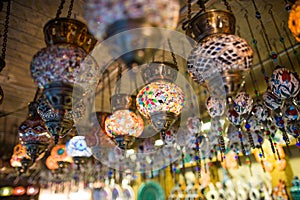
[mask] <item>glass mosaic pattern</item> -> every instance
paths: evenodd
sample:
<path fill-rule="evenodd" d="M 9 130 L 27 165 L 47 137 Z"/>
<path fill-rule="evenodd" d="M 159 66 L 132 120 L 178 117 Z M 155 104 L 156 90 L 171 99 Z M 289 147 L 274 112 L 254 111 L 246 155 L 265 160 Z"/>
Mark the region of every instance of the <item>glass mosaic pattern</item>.
<path fill-rule="evenodd" d="M 206 107 L 209 115 L 213 118 L 218 116 L 222 116 L 224 114 L 225 108 L 225 102 L 222 100 L 216 97 L 212 96 L 208 97 L 208 98 L 206 102 Z"/>
<path fill-rule="evenodd" d="M 290 97 L 294 97 L 298 94 L 300 89 L 299 85 L 299 81 L 292 72 L 291 73 L 288 69 L 281 67 L 277 69 L 273 71 L 273 73 L 270 80 L 270 87 L 272 92 L 281 99 L 285 99 Z"/>
<path fill-rule="evenodd" d="M 48 47 L 41 49 L 38 53 L 34 55 L 33 59 L 32 59 L 30 68 L 32 77 L 41 89 L 42 88 L 54 82 L 60 82 L 68 84 L 73 84 L 75 80 L 74 74 L 79 69 L 82 62 L 86 56 L 86 52 L 82 49 L 68 44 L 61 45 L 52 45 Z"/>
<path fill-rule="evenodd" d="M 68 155 L 72 157 L 90 157 L 92 154 L 91 149 L 88 147 L 84 136 L 75 136 L 69 140 L 66 144 L 66 150 Z"/>
<path fill-rule="evenodd" d="M 188 70 L 190 74 L 197 83 L 202 83 L 209 73 L 207 73 L 211 71 L 215 68 L 218 69 L 220 73 L 230 70 L 237 71 L 247 71 L 251 67 L 253 60 L 253 52 L 251 48 L 248 44 L 244 39 L 234 35 L 218 34 L 206 37 L 199 45 L 194 48 L 188 60 Z"/>
<path fill-rule="evenodd" d="M 102 40 L 105 36 L 105 33 L 109 25 L 111 25 L 115 22 L 119 20 L 126 19 L 139 19 L 144 18 L 150 23 L 154 26 L 165 28 L 174 29 L 176 28 L 178 22 L 179 16 L 180 5 L 178 0 L 116 0 L 89 0 L 84 4 L 85 11 L 84 16 L 88 24 L 89 29 L 92 33 L 98 40 Z"/>
<path fill-rule="evenodd" d="M 144 124 L 143 120 L 139 114 L 137 114 L 130 110 L 118 110 L 113 113 L 113 114 L 106 118 L 105 123 L 105 131 L 108 136 L 113 138 L 117 135 L 128 135 L 137 137 L 141 135 L 143 131 Z"/>
<path fill-rule="evenodd" d="M 172 83 L 160 81 L 161 82 L 154 82 L 147 85 L 139 91 L 136 100 L 137 107 L 140 113 L 145 117 L 150 118 L 151 113 L 162 112 L 170 112 L 176 115 L 180 114 L 184 105 L 184 93 L 181 88 L 176 85 Z"/>

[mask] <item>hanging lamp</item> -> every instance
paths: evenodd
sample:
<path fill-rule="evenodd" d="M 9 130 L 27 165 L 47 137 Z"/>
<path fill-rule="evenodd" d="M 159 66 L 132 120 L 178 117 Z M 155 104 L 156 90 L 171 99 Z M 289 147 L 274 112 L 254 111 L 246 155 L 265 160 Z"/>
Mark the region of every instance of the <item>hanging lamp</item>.
<path fill-rule="evenodd" d="M 142 76 L 145 83 L 149 83 L 141 89 L 138 93 L 136 101 L 137 108 L 142 115 L 148 119 L 150 119 L 153 126 L 156 130 L 161 132 L 162 139 L 165 140 L 165 133 L 176 121 L 180 115 L 184 105 L 184 93 L 182 89 L 174 83 L 177 77 L 178 70 L 177 66 L 171 63 L 166 63 L 154 62 L 145 66 L 145 67 L 142 73 Z"/>
<path fill-rule="evenodd" d="M 30 68 L 32 77 L 37 84 L 39 88 L 44 88 L 43 93 L 44 99 L 42 108 L 39 109 L 40 114 L 45 121 L 48 128 L 51 133 L 55 138 L 55 143 L 58 142 L 59 137 L 63 137 L 73 128 L 72 109 L 72 97 L 79 98 L 77 94 L 73 95 L 73 86 L 78 73 L 84 69 L 88 70 L 97 68 L 96 63 L 84 62 L 89 53 L 93 48 L 96 43 L 96 41 L 92 35 L 88 32 L 87 26 L 83 23 L 75 19 L 70 19 L 73 5 L 73 1 L 71 1 L 67 18 L 61 18 L 59 17 L 63 8 L 64 1 L 62 1 L 57 11 L 56 18 L 48 21 L 44 27 L 44 37 L 47 47 L 40 50 L 32 59 Z M 50 109 L 45 110 L 45 106 Z M 79 89 L 83 90 L 86 88 L 81 88 Z"/>
<path fill-rule="evenodd" d="M 290 11 L 288 23 L 288 26 L 290 30 L 294 36 L 297 41 L 300 42 L 300 1 L 298 0 L 297 0 L 292 7 L 292 9 Z"/>
<path fill-rule="evenodd" d="M 28 117 L 24 122 L 23 121 L 19 127 L 18 131 L 20 143 L 26 147 L 26 150 L 28 155 L 32 159 L 33 163 L 39 156 L 45 152 L 53 140 L 51 133 L 49 133 L 44 121 L 43 120 L 39 115 L 37 111 L 38 107 L 38 102 L 34 101 L 29 104 L 29 112 Z"/>
<path fill-rule="evenodd" d="M 133 63 L 139 64 L 144 63 L 146 58 L 152 55 L 152 51 L 145 49 L 145 46 L 152 44 L 160 44 L 162 36 L 161 35 L 159 29 L 142 29 L 144 28 L 155 27 L 172 29 L 176 28 L 179 17 L 180 4 L 178 0 L 155 0 L 145 1 L 123 0 L 89 0 L 84 4 L 85 8 L 84 17 L 88 23 L 89 29 L 97 39 L 101 41 L 124 31 L 129 31 L 125 34 L 119 34 L 118 39 L 115 46 L 120 47 L 120 51 L 126 53 L 120 57 L 129 67 Z M 117 49 L 113 49 L 114 53 Z M 142 49 L 137 47 L 142 46 Z"/>
<path fill-rule="evenodd" d="M 191 53 L 188 60 L 188 70 L 191 76 L 197 83 L 202 84 L 207 83 L 208 81 L 213 79 L 213 74 L 217 72 L 221 74 L 227 95 L 228 96 L 234 96 L 236 93 L 242 82 L 243 78 L 248 71 L 252 64 L 253 58 L 253 52 L 251 48 L 245 40 L 235 35 L 233 35 L 235 31 L 235 18 L 226 0 L 224 1 L 228 11 L 218 10 L 212 10 L 206 11 L 204 2 L 201 0 L 199 3 L 203 12 L 198 14 L 191 18 L 191 14 L 188 14 L 189 18 L 189 22 L 186 28 L 186 34 L 198 42 L 198 44 Z M 208 84 L 213 84 L 211 80 Z"/>

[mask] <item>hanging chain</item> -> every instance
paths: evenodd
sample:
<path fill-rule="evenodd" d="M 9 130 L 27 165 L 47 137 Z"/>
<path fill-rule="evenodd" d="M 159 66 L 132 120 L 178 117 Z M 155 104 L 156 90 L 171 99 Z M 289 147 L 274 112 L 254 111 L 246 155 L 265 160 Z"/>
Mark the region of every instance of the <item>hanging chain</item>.
<path fill-rule="evenodd" d="M 202 11 L 202 12 L 206 12 L 206 9 L 204 0 L 198 0 L 197 3 L 200 7 Z"/>
<path fill-rule="evenodd" d="M 190 29 L 191 24 L 192 14 L 192 1 L 191 0 L 187 0 L 188 12 L 187 16 L 188 20 L 188 26 Z"/>
<path fill-rule="evenodd" d="M 232 11 L 231 7 L 227 1 L 228 0 L 223 0 L 223 1 L 225 5 L 227 10 L 231 12 L 232 12 Z"/>
<path fill-rule="evenodd" d="M 74 0 L 71 0 L 70 5 L 68 11 L 67 18 L 70 18 L 72 13 L 73 6 L 74 2 Z"/>
<path fill-rule="evenodd" d="M 177 66 L 177 61 L 174 53 L 173 50 L 170 40 L 168 38 L 168 43 L 171 53 L 174 64 Z"/>
<path fill-rule="evenodd" d="M 61 2 L 58 8 L 56 15 L 56 19 L 59 18 L 62 12 L 63 7 L 65 3 L 65 0 L 61 0 Z"/>
<path fill-rule="evenodd" d="M 8 33 L 9 23 L 10 9 L 11 1 L 9 0 L 7 3 L 6 17 L 5 22 L 4 29 L 3 40 L 2 51 L 2 55 L 1 55 L 3 60 L 5 60 L 6 51 L 7 41 Z M 0 71 L 2 70 L 1 68 Z"/>
<path fill-rule="evenodd" d="M 280 42 L 282 45 L 285 51 L 291 66 L 293 71 L 295 72 L 295 68 L 290 56 L 286 46 L 285 44 L 284 37 L 282 36 L 278 26 L 275 19 L 271 8 L 269 11 L 269 13 L 272 19 L 274 25 L 276 29 L 277 33 L 279 37 Z"/>

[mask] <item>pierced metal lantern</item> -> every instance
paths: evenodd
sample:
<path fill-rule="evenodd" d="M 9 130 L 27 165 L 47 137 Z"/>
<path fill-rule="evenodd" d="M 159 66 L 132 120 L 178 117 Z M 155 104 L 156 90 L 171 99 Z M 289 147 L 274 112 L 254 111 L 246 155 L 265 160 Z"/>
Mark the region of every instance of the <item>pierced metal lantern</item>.
<path fill-rule="evenodd" d="M 134 112 L 133 109 L 134 104 L 132 102 L 135 98 L 130 96 L 126 94 L 116 94 L 111 98 L 112 108 L 112 114 L 105 119 L 105 133 L 116 142 L 121 149 L 127 149 L 132 146 L 134 142 L 136 137 L 138 137 L 142 134 L 144 127 L 144 122 L 140 115 Z"/>
<path fill-rule="evenodd" d="M 28 156 L 30 156 L 33 162 L 43 153 L 45 152 L 52 141 L 53 141 L 52 136 L 48 131 L 48 130 L 43 120 L 39 115 L 37 112 L 38 107 L 38 103 L 36 102 L 32 102 L 29 106 L 29 116 L 19 127 L 18 131 L 20 143 L 26 147 L 26 149 Z"/>
<path fill-rule="evenodd" d="M 69 111 L 65 113 L 60 112 L 54 109 L 51 105 L 45 98 L 41 97 L 38 101 L 38 112 L 42 119 L 44 120 L 48 130 L 54 137 L 54 141 L 56 145 L 57 144 L 59 139 L 65 136 L 70 132 L 73 127 L 74 122 L 73 121 L 72 115 L 72 111 Z"/>
<path fill-rule="evenodd" d="M 226 107 L 226 102 L 223 100 L 219 98 L 214 96 L 209 96 L 206 102 L 206 106 L 208 113 L 212 118 L 216 117 L 221 116 L 224 114 Z"/>
<path fill-rule="evenodd" d="M 252 98 L 248 93 L 244 92 L 241 92 L 237 94 L 237 95 L 234 99 L 234 106 L 233 106 L 236 112 L 240 115 L 246 114 L 247 113 L 251 111 L 253 103 L 253 99 Z"/>
<path fill-rule="evenodd" d="M 287 69 L 279 66 L 279 68 L 275 69 L 271 77 L 270 82 L 270 88 L 273 93 L 281 99 L 286 99 L 291 97 L 295 97 L 299 92 L 300 88 L 299 85 L 299 81 L 297 77 L 291 72 Z"/>
<path fill-rule="evenodd" d="M 244 76 L 251 66 L 253 61 L 253 52 L 251 48 L 248 44 L 244 39 L 234 35 L 219 34 L 215 34 L 206 37 L 194 48 L 189 57 L 188 62 L 188 70 L 192 78 L 197 82 L 201 84 L 207 79 L 214 75 L 218 71 L 222 75 L 226 91 L 229 96 L 233 96 L 241 83 Z M 237 85 L 234 87 L 230 86 L 232 85 Z"/>
<path fill-rule="evenodd" d="M 300 1 L 298 0 L 297 0 L 292 7 L 292 9 L 290 11 L 288 23 L 288 26 L 290 30 L 294 36 L 297 41 L 300 42 Z"/>

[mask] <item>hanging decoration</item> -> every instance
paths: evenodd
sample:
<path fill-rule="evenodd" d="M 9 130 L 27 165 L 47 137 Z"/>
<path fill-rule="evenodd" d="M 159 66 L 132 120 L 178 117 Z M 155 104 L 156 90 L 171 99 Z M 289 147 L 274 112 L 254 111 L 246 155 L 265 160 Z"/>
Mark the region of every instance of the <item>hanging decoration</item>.
<path fill-rule="evenodd" d="M 66 151 L 68 155 L 72 157 L 75 164 L 79 167 L 80 164 L 84 164 L 86 162 L 86 158 L 91 156 L 92 155 L 92 151 L 91 150 L 87 145 L 84 136 L 75 136 L 69 140 L 66 144 Z"/>
<path fill-rule="evenodd" d="M 300 1 L 298 0 L 297 0 L 292 7 L 292 9 L 290 11 L 288 23 L 288 26 L 290 30 L 294 36 L 297 41 L 300 42 L 300 10 Z"/>
<path fill-rule="evenodd" d="M 224 100 L 217 98 L 219 97 L 209 96 L 206 102 L 206 106 L 208 113 L 209 114 L 211 118 L 218 117 L 222 116 L 225 112 L 226 107 L 225 102 Z"/>
<path fill-rule="evenodd" d="M 49 170 L 55 170 L 57 169 L 67 167 L 65 166 L 73 162 L 72 157 L 68 156 L 66 149 L 66 145 L 64 144 L 58 144 L 53 147 L 51 151 L 50 156 L 47 157 L 46 161 L 46 165 Z"/>
<path fill-rule="evenodd" d="M 43 94 L 45 99 L 41 107 L 50 107 L 47 111 L 43 108 L 38 110 L 42 110 L 41 115 L 45 121 L 48 128 L 51 133 L 55 138 L 55 143 L 57 143 L 59 137 L 63 137 L 71 130 L 73 125 L 72 114 L 72 94 L 74 98 L 79 95 L 73 95 L 73 85 L 75 81 L 75 77 L 78 78 L 77 75 L 83 68 L 89 71 L 91 69 L 97 69 L 96 63 L 89 62 L 85 62 L 88 53 L 92 50 L 96 43 L 96 41 L 93 36 L 89 33 L 86 25 L 78 20 L 70 18 L 73 5 L 73 2 L 71 1 L 67 18 L 59 18 L 64 2 L 63 0 L 57 12 L 56 18 L 49 21 L 44 27 L 44 34 L 47 47 L 40 50 L 32 59 L 30 68 L 32 77 L 39 87 L 44 89 Z"/>
<path fill-rule="evenodd" d="M 165 137 L 165 133 L 174 123 L 178 118 L 183 108 L 184 104 L 184 93 L 180 87 L 173 83 L 177 77 L 177 66 L 172 64 L 166 63 L 151 63 L 150 65 L 146 65 L 142 74 L 145 83 L 149 83 L 140 90 L 137 95 L 136 102 L 137 108 L 142 115 L 148 119 L 150 119 L 153 126 L 156 130 L 161 132 L 161 136 L 164 141 Z"/>
<path fill-rule="evenodd" d="M 252 108 L 253 104 L 253 100 L 251 96 L 247 93 L 245 92 L 242 92 L 238 93 L 236 97 L 235 97 L 233 101 L 234 101 L 234 105 L 233 106 L 235 111 L 240 115 L 242 115 L 250 112 Z"/>
<path fill-rule="evenodd" d="M 148 43 L 154 44 L 155 43 L 160 44 L 161 39 L 162 37 L 158 29 L 148 29 L 148 31 L 128 31 L 141 28 L 157 27 L 162 28 L 175 29 L 179 19 L 179 15 L 180 5 L 178 0 L 151 0 L 147 1 L 121 0 L 115 0 L 111 1 L 107 0 L 103 1 L 97 0 L 90 0 L 85 3 L 85 10 L 84 14 L 85 18 L 88 23 L 89 29 L 99 41 L 105 39 L 122 32 L 127 31 L 124 35 L 120 34 L 117 42 L 116 40 L 116 46 L 119 46 L 122 52 L 129 52 L 121 56 L 121 58 L 129 67 L 134 63 L 140 64 L 144 63 L 146 58 L 153 55 L 152 51 L 144 49 L 138 48 L 139 44 L 143 44 L 143 48 Z M 130 52 L 125 50 L 129 49 L 140 49 Z"/>
<path fill-rule="evenodd" d="M 42 119 L 39 115 L 37 111 L 38 107 L 38 103 L 35 101 L 29 104 L 29 115 L 27 119 L 20 125 L 18 130 L 19 138 L 20 143 L 26 147 L 26 151 L 28 155 L 32 160 L 33 162 L 45 152 L 53 140 L 52 139 L 52 135 L 48 131 L 44 121 Z"/>
<path fill-rule="evenodd" d="M 118 146 L 122 149 L 126 149 L 130 148 L 133 144 L 134 140 L 142 134 L 144 126 L 144 122 L 140 115 L 135 113 L 133 108 L 134 104 L 133 103 L 135 98 L 125 94 L 116 94 L 111 98 L 112 108 L 112 115 L 108 116 L 105 120 L 105 133 L 116 142 Z"/>

